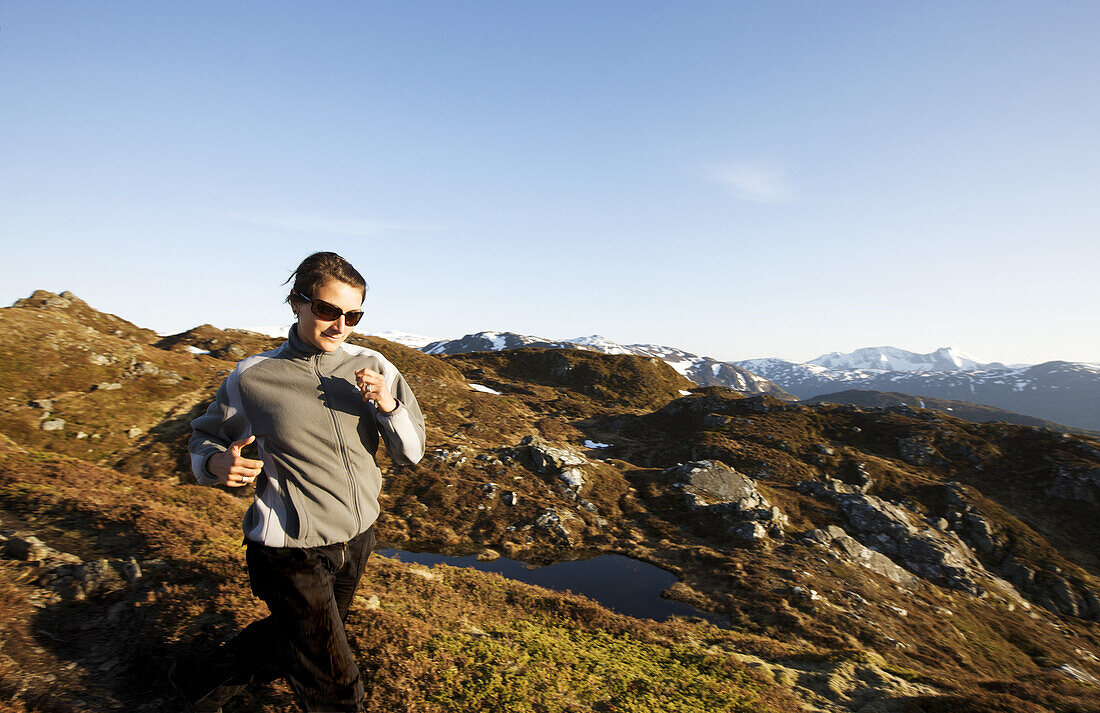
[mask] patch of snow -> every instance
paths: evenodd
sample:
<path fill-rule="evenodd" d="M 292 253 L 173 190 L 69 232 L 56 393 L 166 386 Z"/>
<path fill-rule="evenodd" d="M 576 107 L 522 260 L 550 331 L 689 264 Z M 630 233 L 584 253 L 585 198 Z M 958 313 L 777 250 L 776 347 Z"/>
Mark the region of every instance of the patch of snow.
<path fill-rule="evenodd" d="M 186 350 L 191 353 L 197 355 L 201 355 L 210 354 L 209 350 L 205 350 L 189 345 Z"/>
<path fill-rule="evenodd" d="M 607 448 L 612 445 L 593 441 L 586 439 L 584 443 L 585 447 L 593 449 L 602 448 Z"/>
<path fill-rule="evenodd" d="M 478 391 L 484 393 L 496 395 L 501 395 L 501 392 L 495 390 L 483 385 L 474 383 L 469 383 L 468 386 L 473 390 Z"/>
<path fill-rule="evenodd" d="M 679 390 L 679 393 L 683 396 L 688 396 L 692 395 L 692 392 L 685 390 Z"/>
<path fill-rule="evenodd" d="M 476 335 L 485 339 L 490 342 L 492 351 L 501 351 L 505 349 L 507 342 L 505 336 L 499 333 L 490 331 L 486 331 Z"/>
<path fill-rule="evenodd" d="M 666 361 L 666 363 L 679 373 L 687 377 L 687 373 L 690 369 L 695 364 L 695 360 L 684 360 L 680 361 Z"/>
<path fill-rule="evenodd" d="M 285 324 L 287 325 L 273 326 L 247 327 L 239 328 L 248 331 L 259 333 L 272 338 L 286 338 L 293 324 Z"/>
<path fill-rule="evenodd" d="M 564 342 L 575 344 L 608 354 L 631 354 L 636 352 L 600 335 L 590 335 L 590 336 L 565 339 Z"/>
<path fill-rule="evenodd" d="M 367 333 L 355 333 L 364 336 L 373 336 L 382 338 L 415 349 L 419 349 L 438 340 L 424 336 L 395 330 L 386 330 L 384 331 L 374 331 Z"/>

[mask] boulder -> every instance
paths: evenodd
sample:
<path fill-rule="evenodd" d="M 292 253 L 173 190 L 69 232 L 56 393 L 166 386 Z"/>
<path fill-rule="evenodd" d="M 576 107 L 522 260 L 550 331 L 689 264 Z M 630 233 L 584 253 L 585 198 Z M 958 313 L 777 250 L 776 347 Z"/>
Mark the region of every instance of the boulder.
<path fill-rule="evenodd" d="M 538 436 L 525 436 L 517 447 L 508 450 L 504 457 L 513 456 L 536 473 L 553 478 L 557 481 L 564 496 L 571 500 L 575 500 L 585 484 L 586 480 L 583 467 L 591 465 L 591 461 L 572 448 L 552 445 Z"/>
<path fill-rule="evenodd" d="M 839 558 L 860 565 L 901 585 L 912 588 L 919 584 L 919 580 L 888 557 L 865 546 L 846 533 L 844 529 L 831 524 L 828 528 L 811 530 L 805 536 L 808 540 L 833 548 Z"/>
<path fill-rule="evenodd" d="M 526 460 L 536 472 L 546 475 L 555 475 L 570 467 L 583 466 L 590 463 L 585 457 L 569 448 L 553 446 L 543 439 L 537 436 L 527 436 L 521 440 L 516 455 L 526 456 Z"/>
<path fill-rule="evenodd" d="M 758 490 L 755 481 L 722 462 L 710 459 L 685 463 L 665 470 L 661 475 L 662 482 L 671 489 L 680 492 L 687 506 L 703 517 L 715 518 L 734 539 L 747 542 L 759 542 L 768 536 L 781 537 L 788 519 L 778 507 L 773 507 Z"/>
<path fill-rule="evenodd" d="M 750 509 L 758 506 L 762 500 L 752 479 L 739 473 L 734 469 L 718 461 L 706 460 L 691 462 L 666 470 L 665 475 L 684 486 L 686 491 L 698 493 L 703 499 L 713 502 L 733 503 L 744 504 L 738 509 Z"/>

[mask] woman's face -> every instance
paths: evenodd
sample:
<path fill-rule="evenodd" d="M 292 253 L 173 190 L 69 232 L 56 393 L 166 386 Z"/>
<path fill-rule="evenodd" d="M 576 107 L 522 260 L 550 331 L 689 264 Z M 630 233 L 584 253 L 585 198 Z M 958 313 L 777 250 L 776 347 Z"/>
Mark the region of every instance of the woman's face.
<path fill-rule="evenodd" d="M 335 321 L 323 321 L 312 313 L 310 303 L 298 300 L 295 311 L 298 320 L 297 325 L 298 336 L 304 341 L 326 352 L 331 352 L 337 349 L 351 333 L 352 329 L 345 324 L 345 317 L 341 316 Z M 308 297 L 325 301 L 337 306 L 342 312 L 346 312 L 360 309 L 363 301 L 363 293 L 359 288 L 337 281 L 328 281 Z"/>

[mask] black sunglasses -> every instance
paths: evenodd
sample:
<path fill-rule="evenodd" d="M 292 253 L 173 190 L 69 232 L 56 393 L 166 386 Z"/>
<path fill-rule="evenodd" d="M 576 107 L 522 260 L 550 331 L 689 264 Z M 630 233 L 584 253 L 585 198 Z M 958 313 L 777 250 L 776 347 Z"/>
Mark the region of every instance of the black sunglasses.
<path fill-rule="evenodd" d="M 343 315 L 347 327 L 353 327 L 357 325 L 365 313 L 360 310 L 354 310 L 345 312 L 335 305 L 319 299 L 312 299 L 300 293 L 295 293 L 296 297 L 309 303 L 313 314 L 320 319 L 326 321 L 336 321 Z"/>

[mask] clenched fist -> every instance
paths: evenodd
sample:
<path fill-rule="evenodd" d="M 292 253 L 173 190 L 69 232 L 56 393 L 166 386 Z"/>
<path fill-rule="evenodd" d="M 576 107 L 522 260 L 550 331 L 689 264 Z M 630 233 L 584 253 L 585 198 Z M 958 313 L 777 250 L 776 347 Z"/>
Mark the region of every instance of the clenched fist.
<path fill-rule="evenodd" d="M 262 461 L 245 458 L 240 455 L 242 448 L 255 441 L 255 436 L 249 436 L 247 439 L 233 442 L 227 451 L 213 455 L 207 460 L 207 470 L 223 484 L 229 487 L 240 487 L 253 483 L 255 479 L 260 473 L 263 466 Z"/>
<path fill-rule="evenodd" d="M 355 372 L 357 384 L 365 401 L 369 402 L 373 401 L 382 412 L 389 413 L 396 409 L 397 403 L 383 377 L 380 373 L 364 368 Z"/>

